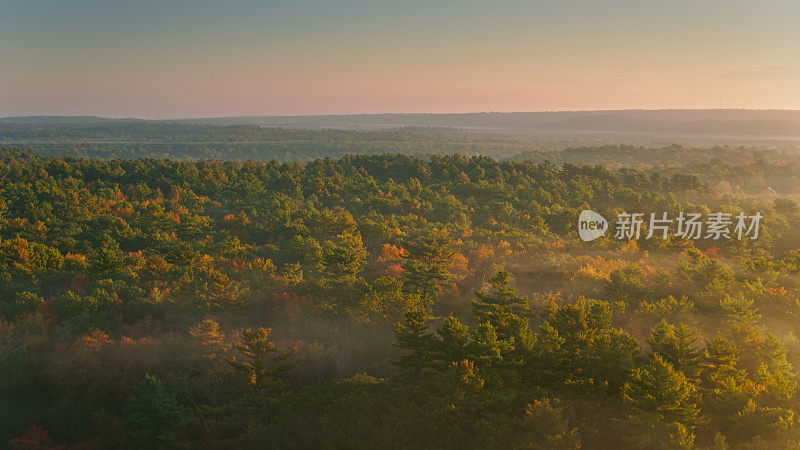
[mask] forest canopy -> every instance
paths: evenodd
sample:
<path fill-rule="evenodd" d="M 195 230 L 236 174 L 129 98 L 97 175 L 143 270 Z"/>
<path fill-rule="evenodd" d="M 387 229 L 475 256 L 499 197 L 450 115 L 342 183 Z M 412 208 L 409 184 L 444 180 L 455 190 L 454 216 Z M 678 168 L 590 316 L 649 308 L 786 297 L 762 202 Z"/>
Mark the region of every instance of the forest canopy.
<path fill-rule="evenodd" d="M 316 448 L 320 445 L 350 448 L 614 448 L 625 447 L 776 448 L 800 444 L 796 366 L 800 361 L 797 321 L 800 316 L 800 165 L 794 156 L 752 149 L 688 149 L 668 146 L 643 157 L 635 147 L 614 146 L 553 151 L 565 159 L 520 157 L 510 160 L 452 154 L 353 154 L 296 162 L 155 158 L 54 156 L 33 146 L 35 151 L 10 146 L 0 153 L 0 439 L 13 448 Z M 763 218 L 758 239 L 645 239 L 578 239 L 577 215 L 587 208 L 612 219 L 622 212 L 760 213 Z"/>

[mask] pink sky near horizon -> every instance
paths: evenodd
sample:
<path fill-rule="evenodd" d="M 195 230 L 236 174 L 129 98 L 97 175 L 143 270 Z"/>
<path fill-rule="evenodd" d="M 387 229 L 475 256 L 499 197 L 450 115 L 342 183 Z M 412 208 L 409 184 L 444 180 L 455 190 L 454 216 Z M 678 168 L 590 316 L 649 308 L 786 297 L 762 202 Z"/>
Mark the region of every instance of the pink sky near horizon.
<path fill-rule="evenodd" d="M 699 108 L 800 109 L 800 7 L 788 1 L 770 1 L 757 5 L 747 2 L 677 1 L 673 3 L 578 0 L 568 5 L 511 1 L 495 4 L 446 1 L 436 5 L 413 1 L 395 3 L 348 0 L 337 6 L 311 0 L 294 3 L 234 1 L 226 8 L 211 2 L 123 2 L 108 4 L 94 0 L 81 0 L 69 6 L 52 0 L 10 0 L 0 7 L 0 115 L 90 115 L 153 118 L 228 116 L 380 113 Z"/>

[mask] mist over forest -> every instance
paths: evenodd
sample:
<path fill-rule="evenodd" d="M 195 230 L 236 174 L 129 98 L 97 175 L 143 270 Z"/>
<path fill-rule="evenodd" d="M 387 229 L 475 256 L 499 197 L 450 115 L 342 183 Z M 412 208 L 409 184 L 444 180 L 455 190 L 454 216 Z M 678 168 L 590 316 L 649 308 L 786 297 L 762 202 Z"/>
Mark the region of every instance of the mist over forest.
<path fill-rule="evenodd" d="M 78 117 L 0 118 L 0 444 L 13 448 L 786 448 L 800 444 L 798 373 L 800 358 L 800 161 L 792 140 L 800 135 L 800 113 L 734 110 L 230 118 L 164 121 Z M 650 215 L 698 214 L 706 228 L 696 236 L 681 235 L 677 221 L 653 236 Z M 578 216 L 589 209 L 608 219 L 609 231 L 595 241 L 580 240 Z M 615 235 L 625 213 L 643 213 L 641 234 Z M 729 234 L 722 238 L 706 233 L 714 213 L 729 214 Z M 736 217 L 761 217 L 758 229 L 735 230 Z M 748 142 L 712 137 L 735 129 Z M 642 141 L 624 139 L 629 132 L 643 133 Z"/>
<path fill-rule="evenodd" d="M 613 111 L 441 114 L 395 114 L 316 116 L 275 116 L 161 120 L 119 119 L 85 116 L 44 116 L 0 118 L 0 146 L 23 146 L 43 155 L 109 158 L 133 158 L 146 157 L 195 160 L 200 159 L 276 161 L 305 161 L 327 157 L 336 158 L 349 154 L 399 153 L 422 156 L 441 154 L 480 155 L 501 159 L 518 158 L 571 162 L 614 163 L 616 158 L 605 162 L 600 158 L 558 152 L 567 149 L 619 146 L 637 148 L 624 163 L 664 162 L 663 158 L 649 158 L 652 149 L 685 147 L 674 163 L 713 158 L 715 152 L 725 159 L 733 149 L 741 147 L 795 154 L 800 152 L 800 111 L 766 110 L 625 110 Z"/>

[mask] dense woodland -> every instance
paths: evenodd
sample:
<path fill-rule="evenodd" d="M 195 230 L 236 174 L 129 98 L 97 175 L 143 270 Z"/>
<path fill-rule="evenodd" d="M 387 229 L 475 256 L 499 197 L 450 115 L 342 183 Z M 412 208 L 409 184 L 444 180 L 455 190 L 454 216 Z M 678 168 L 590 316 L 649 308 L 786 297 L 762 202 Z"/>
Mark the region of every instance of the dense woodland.
<path fill-rule="evenodd" d="M 295 162 L 85 158 L 38 155 L 18 147 L 0 151 L 0 444 L 15 448 L 775 448 L 800 446 L 798 371 L 800 356 L 800 162 L 793 156 L 758 150 L 666 148 L 644 157 L 626 146 L 573 150 L 575 156 L 603 159 L 603 166 L 548 157 L 502 161 L 483 156 L 379 154 Z M 583 208 L 614 218 L 619 212 L 760 212 L 764 217 L 757 240 L 615 239 L 611 235 L 588 243 L 578 239 L 575 221 Z"/>
<path fill-rule="evenodd" d="M 252 125 L 207 125 L 203 124 L 136 120 L 87 119 L 83 121 L 72 120 L 65 123 L 43 122 L 23 123 L 0 120 L 0 146 L 22 145 L 42 155 L 86 157 L 107 159 L 152 157 L 185 160 L 214 159 L 222 160 L 295 161 L 307 161 L 327 157 L 339 158 L 347 154 L 368 154 L 399 153 L 418 155 L 443 154 L 460 154 L 469 155 L 490 154 L 499 157 L 506 157 L 531 149 L 534 145 L 518 138 L 432 127 L 409 127 L 384 130 L 362 131 L 343 129 L 297 129 L 269 128 Z M 551 149 L 560 148 L 558 142 L 536 141 L 537 147 Z"/>

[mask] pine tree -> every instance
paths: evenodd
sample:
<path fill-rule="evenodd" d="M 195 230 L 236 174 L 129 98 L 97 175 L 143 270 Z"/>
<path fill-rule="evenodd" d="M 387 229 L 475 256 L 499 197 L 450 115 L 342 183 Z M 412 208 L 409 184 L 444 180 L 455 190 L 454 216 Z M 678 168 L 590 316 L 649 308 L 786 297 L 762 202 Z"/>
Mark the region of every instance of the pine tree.
<path fill-rule="evenodd" d="M 432 337 L 426 324 L 428 317 L 427 313 L 423 311 L 410 311 L 405 313 L 404 320 L 395 330 L 395 346 L 410 352 L 391 362 L 400 368 L 402 377 L 413 379 L 417 382 L 421 382 L 425 371 L 431 367 L 433 362 L 431 353 Z"/>
<path fill-rule="evenodd" d="M 225 335 L 220 328 L 219 323 L 209 317 L 200 322 L 197 326 L 189 328 L 191 336 L 198 340 L 203 348 L 205 357 L 209 359 L 215 359 L 219 353 L 225 351 L 223 346 Z"/>
<path fill-rule="evenodd" d="M 558 332 L 549 322 L 545 322 L 539 326 L 535 336 L 535 343 L 530 354 L 526 359 L 523 373 L 526 380 L 530 385 L 545 386 L 556 386 L 561 384 L 568 375 L 565 370 L 567 354 L 563 347 L 564 339 L 560 337 Z"/>
<path fill-rule="evenodd" d="M 429 304 L 433 296 L 438 290 L 440 284 L 448 279 L 449 276 L 446 270 L 441 267 L 426 264 L 418 260 L 410 259 L 406 259 L 402 262 L 404 285 L 404 290 L 407 292 L 417 294 Z"/>
<path fill-rule="evenodd" d="M 762 364 L 766 364 L 769 369 L 780 372 L 786 376 L 792 376 L 792 366 L 787 359 L 787 350 L 779 340 L 770 334 L 765 334 L 757 327 L 751 324 L 740 324 L 732 329 L 731 337 L 739 350 L 739 367 L 750 373 L 757 372 Z"/>
<path fill-rule="evenodd" d="M 564 340 L 565 349 L 574 354 L 579 352 L 593 336 L 607 331 L 611 324 L 612 314 L 611 305 L 606 301 L 580 298 L 575 304 L 561 305 L 551 312 L 549 321 Z"/>
<path fill-rule="evenodd" d="M 734 342 L 720 333 L 713 338 L 706 341 L 706 346 L 702 353 L 702 376 L 704 384 L 710 387 L 716 387 L 722 384 L 727 378 L 731 378 L 737 381 L 742 381 L 743 376 L 743 372 L 737 368 L 738 360 L 738 350 Z"/>
<path fill-rule="evenodd" d="M 475 292 L 478 299 L 472 303 L 473 311 L 476 321 L 480 324 L 488 323 L 493 327 L 497 334 L 498 339 L 505 341 L 513 348 L 517 349 L 520 357 L 522 352 L 530 350 L 533 340 L 527 320 L 519 315 L 527 311 L 527 298 L 518 295 L 512 285 L 512 277 L 508 271 L 500 271 L 488 281 L 492 287 L 491 292 Z"/>
<path fill-rule="evenodd" d="M 494 275 L 489 281 L 491 288 L 491 292 L 475 292 L 479 300 L 472 302 L 473 310 L 476 319 L 479 323 L 488 322 L 492 324 L 496 328 L 503 325 L 507 320 L 508 316 L 512 314 L 517 310 L 523 309 L 528 300 L 521 296 L 517 295 L 516 290 L 511 286 L 512 280 L 511 274 L 505 270 L 501 270 Z"/>
<path fill-rule="evenodd" d="M 635 364 L 635 360 L 639 353 L 639 345 L 637 340 L 626 332 L 618 330 L 611 330 L 594 336 L 589 341 L 584 351 L 579 354 L 578 362 L 582 369 L 585 376 L 599 382 L 606 382 L 611 392 L 618 392 L 628 377 Z"/>
<path fill-rule="evenodd" d="M 100 247 L 96 250 L 92 266 L 95 271 L 100 272 L 106 272 L 114 270 L 122 266 L 122 253 L 118 244 L 114 239 L 107 235 L 106 236 L 101 243 Z"/>
<path fill-rule="evenodd" d="M 700 355 L 693 347 L 697 339 L 695 331 L 684 324 L 678 326 L 674 326 L 663 320 L 652 329 L 647 341 L 650 346 L 653 353 L 659 355 L 674 368 L 681 371 L 689 378 L 695 378 L 699 375 L 700 367 Z"/>
<path fill-rule="evenodd" d="M 500 340 L 495 329 L 489 322 L 478 324 L 471 334 L 471 341 L 467 348 L 469 360 L 472 360 L 481 367 L 497 366 L 504 361 L 504 355 L 508 354 L 514 348 L 506 341 Z"/>
<path fill-rule="evenodd" d="M 484 387 L 485 381 L 480 375 L 473 361 L 465 360 L 454 362 L 443 369 L 440 376 L 436 377 L 435 389 L 438 394 L 443 396 L 450 405 L 457 405 L 462 406 L 469 403 L 473 406 L 480 404 L 482 400 L 480 397 Z"/>
<path fill-rule="evenodd" d="M 272 331 L 270 328 L 259 328 L 254 330 L 248 329 L 242 331 L 240 337 L 232 346 L 240 353 L 242 360 L 232 355 L 228 360 L 228 364 L 235 369 L 248 374 L 250 385 L 251 383 L 259 394 L 264 388 L 282 383 L 281 377 L 299 362 L 291 357 L 296 353 L 296 349 L 284 350 L 279 349 L 269 337 Z"/>
<path fill-rule="evenodd" d="M 327 241 L 322 244 L 322 273 L 329 280 L 335 280 L 350 279 L 361 271 L 367 254 L 359 234 L 344 234 L 336 237 L 334 241 Z"/>
<path fill-rule="evenodd" d="M 677 421 L 690 427 L 699 423 L 699 411 L 694 400 L 695 389 L 692 383 L 680 372 L 676 370 L 659 355 L 655 353 L 645 365 L 634 370 L 629 379 L 624 385 L 622 393 L 625 402 L 645 411 L 656 412 L 669 421 Z"/>
<path fill-rule="evenodd" d="M 174 395 L 166 392 L 160 381 L 152 376 L 146 374 L 144 379 L 137 385 L 132 396 L 128 400 L 128 407 L 130 412 L 126 419 L 130 429 L 129 433 L 134 448 L 153 449 L 188 448 L 188 446 L 179 442 L 177 434 L 181 427 L 185 425 L 190 421 L 189 410 L 179 404 Z"/>
<path fill-rule="evenodd" d="M 432 347 L 435 362 L 439 369 L 442 370 L 450 366 L 452 363 L 462 361 L 466 355 L 466 347 L 469 341 L 469 333 L 468 328 L 460 322 L 457 318 L 450 316 L 443 321 L 437 329 L 435 338 Z"/>
<path fill-rule="evenodd" d="M 418 294 L 425 302 L 430 303 L 434 295 L 438 292 L 440 284 L 448 280 L 450 276 L 448 270 L 452 264 L 455 253 L 452 247 L 452 242 L 444 232 L 437 232 L 422 235 L 410 240 L 406 240 L 403 244 L 405 255 L 402 265 L 404 282 L 404 289 L 408 292 Z"/>
<path fill-rule="evenodd" d="M 542 398 L 528 404 L 524 414 L 517 422 L 520 428 L 517 434 L 514 448 L 525 449 L 577 449 L 581 448 L 580 436 L 578 432 L 578 428 L 571 425 L 565 416 L 564 410 L 559 399 Z"/>

